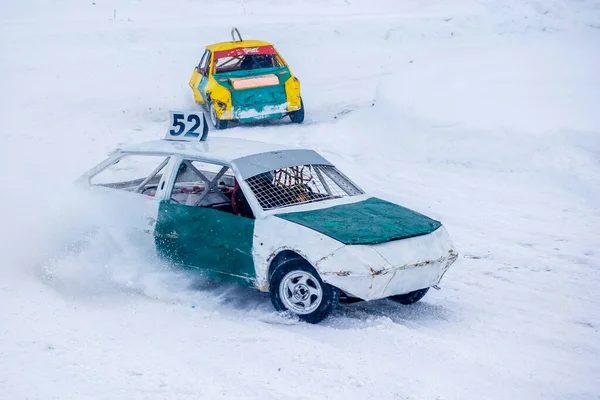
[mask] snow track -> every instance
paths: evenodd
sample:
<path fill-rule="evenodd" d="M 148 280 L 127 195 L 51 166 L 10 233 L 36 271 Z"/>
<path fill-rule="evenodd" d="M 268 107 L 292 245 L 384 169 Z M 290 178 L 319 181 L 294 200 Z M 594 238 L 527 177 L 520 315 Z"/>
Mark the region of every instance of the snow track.
<path fill-rule="evenodd" d="M 0 50 L 2 211 L 0 281 L 0 399 L 577 399 L 600 399 L 600 261 L 600 118 L 596 110 L 600 100 L 600 6 L 594 1 L 387 1 L 339 0 L 275 2 L 263 1 L 67 1 L 47 5 L 42 0 L 7 1 L 0 5 Z M 80 205 L 88 200 L 68 189 L 71 181 L 118 145 L 162 137 L 169 109 L 195 108 L 187 82 L 205 44 L 226 39 L 234 23 L 245 37 L 273 41 L 300 79 L 308 118 L 302 126 L 282 121 L 240 126 L 211 134 L 315 147 L 368 191 L 444 221 L 461 255 L 442 282 L 442 291 L 431 290 L 422 302 L 408 308 L 385 300 L 342 306 L 320 326 L 307 325 L 273 311 L 268 295 L 233 285 L 218 284 L 162 264 L 119 233 L 118 215 L 107 219 L 101 207 L 91 214 Z"/>

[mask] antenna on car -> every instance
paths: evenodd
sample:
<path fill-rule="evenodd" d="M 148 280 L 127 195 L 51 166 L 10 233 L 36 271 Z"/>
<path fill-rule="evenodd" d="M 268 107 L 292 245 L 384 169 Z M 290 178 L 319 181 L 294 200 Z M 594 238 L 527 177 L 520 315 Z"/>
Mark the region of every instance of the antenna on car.
<path fill-rule="evenodd" d="M 231 31 L 231 35 L 234 42 L 236 41 L 243 41 L 243 40 L 239 31 L 236 27 L 233 27 Z M 237 33 L 238 40 L 235 39 L 234 33 Z"/>

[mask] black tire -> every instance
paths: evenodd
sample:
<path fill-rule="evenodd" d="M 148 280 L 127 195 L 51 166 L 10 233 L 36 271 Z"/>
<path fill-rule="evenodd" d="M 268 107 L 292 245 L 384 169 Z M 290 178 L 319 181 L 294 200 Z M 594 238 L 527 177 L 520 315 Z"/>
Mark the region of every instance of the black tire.
<path fill-rule="evenodd" d="M 301 107 L 299 110 L 293 111 L 289 113 L 290 120 L 294 123 L 298 123 L 299 124 L 303 122 L 304 121 L 305 113 L 302 98 L 301 101 Z"/>
<path fill-rule="evenodd" d="M 391 300 L 399 303 L 405 305 L 410 305 L 415 303 L 422 299 L 426 294 L 430 288 L 426 288 L 418 290 L 405 294 L 387 297 Z"/>
<path fill-rule="evenodd" d="M 226 129 L 228 125 L 228 121 L 226 120 L 221 120 L 217 117 L 213 102 L 211 101 L 209 104 L 209 114 L 212 125 L 218 130 Z"/>
<path fill-rule="evenodd" d="M 278 266 L 272 273 L 270 279 L 270 295 L 273 306 L 278 311 L 288 311 L 295 315 L 301 320 L 306 322 L 315 324 L 320 322 L 326 318 L 338 304 L 340 293 L 339 289 L 323 282 L 315 269 L 305 261 L 301 259 L 292 259 L 284 262 Z M 289 290 L 289 286 L 281 287 L 288 282 L 294 284 L 296 288 L 302 289 L 302 277 L 294 283 L 295 276 L 298 275 L 303 277 L 310 276 L 307 280 L 305 285 L 307 289 L 315 290 L 320 287 L 321 298 L 319 304 L 313 303 L 315 308 L 305 313 L 299 312 L 286 305 L 292 301 L 296 301 L 306 307 L 306 301 L 295 297 L 293 293 Z M 310 293 L 306 299 L 311 298 L 313 302 L 318 299 Z M 282 299 L 282 292 L 285 297 L 285 291 L 291 300 Z M 298 294 L 303 294 L 301 290 L 297 290 Z"/>

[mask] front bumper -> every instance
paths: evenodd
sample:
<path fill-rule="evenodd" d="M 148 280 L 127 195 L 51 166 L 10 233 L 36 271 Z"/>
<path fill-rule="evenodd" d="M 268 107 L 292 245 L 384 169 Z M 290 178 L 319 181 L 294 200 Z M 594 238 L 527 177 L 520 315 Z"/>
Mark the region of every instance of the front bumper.
<path fill-rule="evenodd" d="M 372 300 L 407 293 L 439 284 L 443 276 L 458 257 L 445 228 L 442 226 L 430 234 L 374 245 L 347 245 L 320 260 L 316 266 L 323 280 L 350 295 L 365 300 Z"/>

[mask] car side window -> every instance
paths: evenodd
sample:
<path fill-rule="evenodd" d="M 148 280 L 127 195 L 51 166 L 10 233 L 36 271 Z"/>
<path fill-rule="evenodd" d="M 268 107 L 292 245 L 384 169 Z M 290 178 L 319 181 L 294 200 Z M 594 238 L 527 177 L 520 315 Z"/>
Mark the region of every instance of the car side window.
<path fill-rule="evenodd" d="M 202 56 L 200 61 L 197 66 L 199 72 L 201 72 L 201 70 L 206 60 L 208 52 L 206 49 Z"/>
<path fill-rule="evenodd" d="M 90 180 L 91 186 L 99 186 L 142 194 L 147 196 L 154 197 L 165 167 L 169 161 L 169 157 L 162 156 L 129 154 L 122 157 L 95 175 Z"/>
<path fill-rule="evenodd" d="M 208 67 L 211 52 L 208 50 L 206 50 L 198 66 L 198 69 L 199 73 L 205 76 L 208 76 Z"/>
<path fill-rule="evenodd" d="M 229 167 L 210 163 L 192 160 L 183 160 L 178 168 L 170 196 L 170 202 L 187 206 L 209 208 L 250 218 L 254 218 L 251 210 Z"/>

